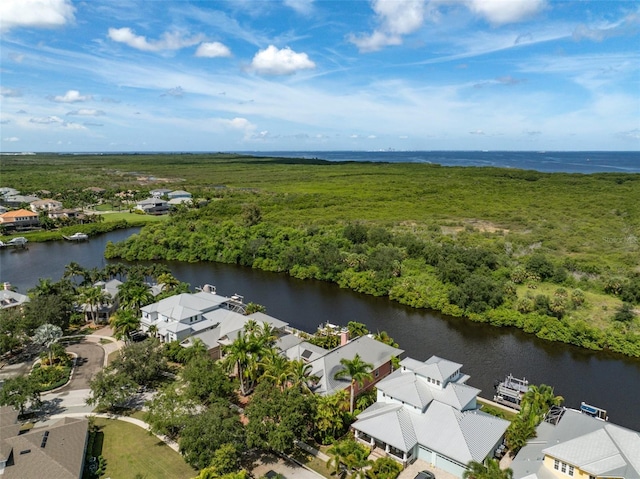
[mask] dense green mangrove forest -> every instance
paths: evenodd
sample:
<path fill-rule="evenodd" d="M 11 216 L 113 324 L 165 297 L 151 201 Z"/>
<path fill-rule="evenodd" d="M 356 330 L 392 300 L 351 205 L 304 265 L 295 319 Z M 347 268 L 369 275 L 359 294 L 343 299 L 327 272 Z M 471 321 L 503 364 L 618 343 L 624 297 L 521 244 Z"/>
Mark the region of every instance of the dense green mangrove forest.
<path fill-rule="evenodd" d="M 544 339 L 640 357 L 640 174 L 603 173 L 586 175 L 504 169 L 411 164 L 332 162 L 223 155 L 178 155 L 46 156 L 2 158 L 3 184 L 26 192 L 44 189 L 59 194 L 92 186 L 102 186 L 112 192 L 131 190 L 142 196 L 156 188 L 184 189 L 194 194 L 194 206 L 176 208 L 167 221 L 149 224 L 122 244 L 108 244 L 105 257 L 138 260 L 220 261 L 289 274 L 297 278 L 329 281 L 361 293 L 385 297 L 416 308 L 427 308 L 498 326 L 513 326 Z"/>

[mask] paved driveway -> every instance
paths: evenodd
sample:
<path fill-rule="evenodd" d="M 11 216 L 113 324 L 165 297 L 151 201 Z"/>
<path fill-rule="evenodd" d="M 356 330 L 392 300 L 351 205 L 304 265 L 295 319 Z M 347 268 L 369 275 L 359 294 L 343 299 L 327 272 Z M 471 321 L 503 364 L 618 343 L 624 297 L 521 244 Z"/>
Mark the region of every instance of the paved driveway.
<path fill-rule="evenodd" d="M 437 468 L 426 462 L 422 460 L 418 459 L 411 464 L 405 469 L 402 471 L 398 477 L 398 479 L 413 479 L 420 471 L 425 470 L 431 471 L 435 475 L 436 479 L 459 479 L 454 475 L 445 471 Z"/>
<path fill-rule="evenodd" d="M 93 376 L 103 368 L 104 356 L 104 349 L 98 344 L 88 342 L 84 340 L 80 342 L 71 344 L 66 347 L 66 351 L 77 354 L 76 365 L 71 382 L 65 387 L 60 389 L 59 392 L 63 392 L 67 391 L 85 389 L 89 389 L 89 383 Z"/>
<path fill-rule="evenodd" d="M 77 354 L 76 366 L 70 383 L 54 392 L 41 394 L 41 398 L 43 402 L 40 412 L 41 419 L 45 419 L 57 414 L 68 413 L 90 413 L 94 407 L 86 405 L 86 399 L 90 394 L 89 383 L 95 374 L 103 368 L 104 356 L 105 354 L 102 345 L 84 340 L 66 345 L 66 350 Z"/>

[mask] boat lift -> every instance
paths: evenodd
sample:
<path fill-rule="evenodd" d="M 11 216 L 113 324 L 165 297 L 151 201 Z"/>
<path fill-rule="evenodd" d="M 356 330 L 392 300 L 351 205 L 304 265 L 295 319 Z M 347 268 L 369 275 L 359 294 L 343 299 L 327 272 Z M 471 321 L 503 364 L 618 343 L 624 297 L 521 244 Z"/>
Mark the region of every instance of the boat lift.
<path fill-rule="evenodd" d="M 590 405 L 584 402 L 581 402 L 580 411 L 582 413 L 590 416 L 607 422 L 608 418 L 607 411 L 603 409 Z"/>

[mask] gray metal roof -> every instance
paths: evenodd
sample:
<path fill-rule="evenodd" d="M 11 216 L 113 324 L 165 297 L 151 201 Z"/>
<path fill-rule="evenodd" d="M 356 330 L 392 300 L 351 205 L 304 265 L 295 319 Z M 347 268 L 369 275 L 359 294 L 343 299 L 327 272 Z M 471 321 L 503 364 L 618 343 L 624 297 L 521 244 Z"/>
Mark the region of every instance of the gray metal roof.
<path fill-rule="evenodd" d="M 640 479 L 640 433 L 632 430 L 593 418 L 571 409 L 566 409 L 560 420 L 555 426 L 544 422 L 537 428 L 537 437 L 528 442 L 520 451 L 511 465 L 515 479 L 520 479 L 535 473 L 538 479 L 546 479 L 554 476 L 544 465 L 542 460 L 546 454 L 579 468 L 592 475 L 600 477 L 622 477 L 626 479 Z"/>
<path fill-rule="evenodd" d="M 480 390 L 467 385 L 454 382 L 448 382 L 442 387 L 427 382 L 422 375 L 414 372 L 414 368 L 422 368 L 425 363 L 419 362 L 410 358 L 406 358 L 401 361 L 402 368 L 393 372 L 392 374 L 380 381 L 377 385 L 378 390 L 399 401 L 406 403 L 423 410 L 434 400 L 454 407 L 459 410 L 475 408 L 475 400 Z M 460 365 L 453 363 L 457 367 L 453 372 L 459 370 Z"/>
<path fill-rule="evenodd" d="M 353 428 L 404 451 L 410 451 L 417 443 L 460 463 L 465 464 L 472 460 L 483 461 L 505 432 L 510 422 L 476 411 L 460 412 L 451 406 L 434 401 L 423 414 L 396 403 L 377 403 L 358 416 L 358 420 L 353 424 Z"/>
<path fill-rule="evenodd" d="M 393 347 L 367 336 L 361 336 L 351 341 L 328 352 L 323 356 L 311 362 L 312 368 L 312 374 L 320 378 L 318 383 L 319 387 L 315 392 L 322 395 L 329 395 L 346 388 L 350 386 L 349 378 L 335 379 L 335 374 L 345 368 L 340 362 L 343 359 L 352 360 L 358 354 L 363 361 L 373 365 L 373 371 L 387 362 L 393 357 L 399 356 L 404 351 Z"/>
<path fill-rule="evenodd" d="M 262 312 L 256 312 L 251 314 L 247 315 L 248 318 L 252 318 L 261 323 L 266 323 L 277 329 L 283 329 L 290 324 L 286 322 L 279 319 L 266 314 Z"/>
<path fill-rule="evenodd" d="M 458 372 L 463 365 L 435 356 L 433 356 L 426 360 L 423 365 L 415 369 L 414 372 L 419 375 L 432 378 L 441 381 L 445 381 L 451 377 L 457 370 Z"/>

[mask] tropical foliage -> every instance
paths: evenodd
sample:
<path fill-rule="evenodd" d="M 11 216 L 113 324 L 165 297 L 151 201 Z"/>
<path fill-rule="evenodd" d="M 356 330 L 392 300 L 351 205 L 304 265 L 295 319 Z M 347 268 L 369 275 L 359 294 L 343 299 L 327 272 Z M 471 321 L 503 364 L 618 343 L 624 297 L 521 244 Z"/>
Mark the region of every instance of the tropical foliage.
<path fill-rule="evenodd" d="M 370 381 L 373 377 L 372 373 L 373 365 L 365 362 L 361 358 L 357 353 L 353 359 L 341 358 L 340 363 L 344 368 L 335 373 L 334 378 L 337 379 L 348 378 L 350 381 L 350 411 L 352 414 L 354 410 L 355 392 L 355 386 L 356 384 L 361 387 L 366 381 Z"/>
<path fill-rule="evenodd" d="M 552 387 L 544 384 L 538 386 L 532 385 L 522 398 L 521 405 L 521 409 L 516 417 L 511 423 L 506 432 L 505 437 L 505 442 L 507 446 L 514 455 L 524 446 L 530 438 L 535 437 L 536 432 L 536 428 L 542 421 L 552 406 L 560 406 L 565 400 L 560 396 L 556 396 Z"/>
<path fill-rule="evenodd" d="M 485 464 L 475 461 L 471 461 L 467 466 L 467 468 L 463 474 L 463 479 L 512 479 L 513 475 L 513 471 L 509 468 L 501 469 L 499 462 L 495 459 L 489 459 Z"/>

